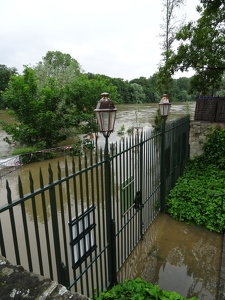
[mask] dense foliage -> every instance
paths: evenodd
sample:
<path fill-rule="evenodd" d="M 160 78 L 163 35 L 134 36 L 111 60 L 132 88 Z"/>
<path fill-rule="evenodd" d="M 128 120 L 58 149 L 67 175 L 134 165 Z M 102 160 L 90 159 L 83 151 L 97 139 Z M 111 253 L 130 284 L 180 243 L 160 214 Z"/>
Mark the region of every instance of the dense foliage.
<path fill-rule="evenodd" d="M 3 101 L 2 92 L 4 92 L 8 86 L 8 82 L 9 82 L 11 76 L 15 74 L 17 74 L 17 70 L 14 68 L 8 68 L 8 67 L 4 65 L 0 65 L 0 108 L 4 108 L 5 106 L 4 102 Z"/>
<path fill-rule="evenodd" d="M 127 280 L 123 283 L 117 285 L 110 290 L 105 292 L 101 293 L 100 297 L 95 298 L 95 300 L 111 300 L 115 299 L 126 300 L 141 300 L 150 299 L 155 300 L 153 299 L 164 300 L 184 300 L 186 299 L 178 294 L 179 293 L 173 292 L 162 291 L 158 285 L 154 285 L 143 280 L 139 278 L 138 278 L 134 280 Z M 189 300 L 198 300 L 196 299 L 198 298 L 194 297 L 193 298 L 189 298 Z"/>
<path fill-rule="evenodd" d="M 49 148 L 59 145 L 57 144 L 80 130 L 85 133 L 97 131 L 97 127 L 94 115 L 94 109 L 101 96 L 101 91 L 107 91 L 116 103 L 120 102 L 120 98 L 115 86 L 110 83 L 108 79 L 95 75 L 92 79 L 88 79 L 87 75 L 79 73 L 78 63 L 69 56 L 57 53 L 48 52 L 44 64 L 39 63 L 38 67 L 33 69 L 26 66 L 22 75 L 15 75 L 11 77 L 7 88 L 3 95 L 4 102 L 7 106 L 9 112 L 15 119 L 14 124 L 9 124 L 2 122 L 2 127 L 9 136 L 4 139 L 8 142 L 18 142 L 23 145 L 30 146 L 36 146 L 42 148 Z M 50 66 L 52 62 L 52 69 Z M 42 76 L 39 74 L 46 74 Z"/>
<path fill-rule="evenodd" d="M 178 70 L 185 71 L 192 67 L 196 72 L 192 79 L 192 88 L 205 95 L 210 94 L 215 94 L 216 89 L 218 89 L 222 79 L 225 69 L 225 50 L 224 46 L 225 40 L 225 5 L 224 0 L 217 0 L 213 1 L 207 0 L 201 0 L 201 5 L 197 6 L 197 10 L 200 14 L 200 18 L 195 22 L 190 22 L 183 27 L 177 35 L 176 37 L 180 44 L 176 52 L 170 58 L 167 62 L 165 69 L 170 71 L 172 74 Z"/>
<path fill-rule="evenodd" d="M 10 124 L 3 123 L 3 128 L 7 133 L 11 135 L 13 140 L 21 142 L 23 144 L 30 146 L 36 145 L 41 142 L 43 148 L 50 147 L 65 139 L 65 135 L 61 130 L 66 127 L 64 115 L 58 109 L 61 98 L 61 90 L 54 79 L 50 78 L 43 88 L 39 89 L 37 79 L 33 70 L 28 68 L 24 69 L 24 75 L 13 76 L 8 88 L 4 95 L 4 100 L 8 105 L 11 111 L 11 114 L 15 117 L 16 123 Z"/>
<path fill-rule="evenodd" d="M 215 197 L 216 196 L 225 193 L 225 161 L 224 157 L 225 149 L 225 129 L 212 129 L 207 142 L 204 146 L 204 154 L 189 162 L 183 176 L 179 178 L 175 186 L 167 197 L 167 212 L 175 219 L 201 225 L 212 231 L 219 232 L 223 232 L 225 228 L 225 204 L 223 204 L 223 196 Z"/>

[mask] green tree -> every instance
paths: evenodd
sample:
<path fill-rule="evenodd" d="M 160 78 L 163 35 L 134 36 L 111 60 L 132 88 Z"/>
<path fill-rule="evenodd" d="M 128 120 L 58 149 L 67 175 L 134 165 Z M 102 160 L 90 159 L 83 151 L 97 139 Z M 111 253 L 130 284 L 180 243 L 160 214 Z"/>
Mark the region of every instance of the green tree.
<path fill-rule="evenodd" d="M 0 65 L 0 108 L 5 108 L 5 103 L 3 101 L 2 92 L 4 92 L 8 86 L 8 81 L 9 83 L 10 78 L 13 74 L 17 74 L 17 69 L 15 68 L 9 68 L 5 65 Z"/>
<path fill-rule="evenodd" d="M 70 126 L 77 126 L 82 123 L 85 126 L 82 126 L 82 130 L 86 132 L 92 131 L 95 132 L 97 128 L 94 114 L 94 110 L 97 104 L 101 97 L 101 93 L 105 92 L 109 93 L 109 97 L 112 99 L 115 104 L 122 102 L 115 86 L 110 83 L 109 80 L 100 75 L 96 75 L 88 76 L 85 73 L 76 79 L 65 86 L 65 102 L 63 106 L 66 109 L 70 110 Z"/>
<path fill-rule="evenodd" d="M 72 58 L 70 54 L 65 54 L 59 51 L 48 51 L 44 57 L 43 56 L 43 61 L 39 62 L 36 67 L 34 67 L 35 72 L 38 79 L 39 84 L 42 86 L 45 84 L 49 77 L 53 77 L 57 81 L 60 86 L 61 87 L 62 87 L 69 82 L 73 81 L 81 75 L 82 73 L 81 67 L 77 61 L 73 58 Z"/>
<path fill-rule="evenodd" d="M 118 104 L 119 103 L 131 103 L 131 96 L 130 85 L 128 81 L 124 81 L 123 79 L 119 78 L 112 78 L 108 76 L 104 75 L 99 75 L 99 74 L 96 76 L 99 76 L 106 80 L 111 84 L 117 88 L 117 91 L 119 95 L 120 100 L 116 100 Z M 91 73 L 87 73 L 86 76 L 87 74 L 88 79 L 92 79 L 95 78 L 96 75 Z"/>
<path fill-rule="evenodd" d="M 171 92 L 169 90 L 172 79 L 170 70 L 165 67 L 173 52 L 172 46 L 175 40 L 176 35 L 180 28 L 183 23 L 183 19 L 180 20 L 176 17 L 178 9 L 180 9 L 184 3 L 184 0 L 162 0 L 163 8 L 163 18 L 164 22 L 161 25 L 162 32 L 160 36 L 162 40 L 161 44 L 162 54 L 163 59 L 162 60 L 161 65 L 159 69 L 158 79 L 158 83 L 159 89 L 161 94 L 165 93 L 167 94 Z"/>
<path fill-rule="evenodd" d="M 173 79 L 171 83 L 170 94 L 170 100 L 175 102 L 178 101 L 195 101 L 197 96 L 197 92 L 195 91 L 191 92 L 190 90 L 190 86 L 191 78 L 183 77 L 181 77 L 177 79 Z"/>
<path fill-rule="evenodd" d="M 22 75 L 13 75 L 9 83 L 9 86 L 3 95 L 4 100 L 7 104 L 12 114 L 15 118 L 16 122 L 15 124 L 10 124 L 2 123 L 3 128 L 7 134 L 11 135 L 13 141 L 16 141 L 29 146 L 37 145 L 41 142 L 42 146 L 49 147 L 55 146 L 59 142 L 65 139 L 67 135 L 63 134 L 63 130 L 67 125 L 63 114 L 58 107 L 61 100 L 62 92 L 56 81 L 52 78 L 48 79 L 43 88 L 38 89 L 38 81 L 34 71 L 29 68 L 25 68 Z M 9 137 L 5 140 L 9 141 Z"/>
<path fill-rule="evenodd" d="M 149 78 L 141 77 L 138 79 L 134 79 L 130 81 L 130 84 L 137 83 L 135 84 L 141 85 L 143 89 L 143 93 L 145 94 L 145 99 L 144 97 L 143 102 L 158 102 L 160 98 L 157 93 L 157 85 L 156 87 L 157 75 L 155 74 Z"/>
<path fill-rule="evenodd" d="M 136 83 L 132 83 L 130 84 L 131 86 L 131 99 L 132 103 L 141 103 L 145 102 L 146 98 L 146 96 L 143 90 L 143 87 L 140 85 Z"/>
<path fill-rule="evenodd" d="M 176 38 L 180 43 L 176 53 L 171 56 L 167 63 L 166 67 L 172 74 L 178 70 L 185 71 L 192 67 L 196 72 L 192 79 L 191 86 L 192 89 L 196 89 L 200 94 L 207 95 L 209 94 L 214 95 L 215 90 L 217 90 L 222 79 L 225 68 L 225 50 L 224 46 L 225 42 L 225 29 L 224 25 L 225 19 L 225 4 L 223 0 L 217 0 L 213 1 L 207 0 L 201 0 L 201 5 L 197 7 L 197 10 L 200 14 L 200 18 L 195 22 L 190 22 L 181 29 Z"/>

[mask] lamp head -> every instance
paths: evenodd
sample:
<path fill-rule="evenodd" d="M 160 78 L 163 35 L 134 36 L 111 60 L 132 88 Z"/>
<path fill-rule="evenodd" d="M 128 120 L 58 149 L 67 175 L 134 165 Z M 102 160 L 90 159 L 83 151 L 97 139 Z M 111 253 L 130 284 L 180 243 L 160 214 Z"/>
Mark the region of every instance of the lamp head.
<path fill-rule="evenodd" d="M 107 93 L 103 93 L 101 94 L 102 98 L 98 101 L 98 103 L 95 110 L 94 109 L 95 112 L 99 128 L 99 130 L 105 137 L 109 137 L 112 131 L 113 132 L 114 130 L 114 126 L 115 122 L 116 114 L 117 109 L 115 107 L 111 99 L 108 96 L 110 95 Z"/>

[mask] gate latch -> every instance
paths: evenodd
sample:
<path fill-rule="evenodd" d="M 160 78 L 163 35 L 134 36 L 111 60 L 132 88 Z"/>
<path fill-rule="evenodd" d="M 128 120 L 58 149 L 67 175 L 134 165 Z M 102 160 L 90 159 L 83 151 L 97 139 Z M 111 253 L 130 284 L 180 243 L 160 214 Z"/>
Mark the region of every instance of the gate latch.
<path fill-rule="evenodd" d="M 141 191 L 137 191 L 134 201 L 134 207 L 135 209 L 140 210 L 142 207 L 142 193 Z"/>

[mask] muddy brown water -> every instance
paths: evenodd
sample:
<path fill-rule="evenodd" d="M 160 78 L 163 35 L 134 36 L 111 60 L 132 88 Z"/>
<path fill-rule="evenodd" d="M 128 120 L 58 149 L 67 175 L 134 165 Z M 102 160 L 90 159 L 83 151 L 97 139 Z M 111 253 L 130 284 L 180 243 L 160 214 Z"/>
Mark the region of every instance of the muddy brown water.
<path fill-rule="evenodd" d="M 203 227 L 188 224 L 174 220 L 168 215 L 164 213 L 160 213 L 151 225 L 145 234 L 142 240 L 135 249 L 119 273 L 119 281 L 122 282 L 127 278 L 134 279 L 139 277 L 148 282 L 159 285 L 163 290 L 170 291 L 174 291 L 186 298 L 195 296 L 200 300 L 216 300 L 220 274 L 222 245 L 222 234 L 214 233 L 209 231 Z"/>
<path fill-rule="evenodd" d="M 158 103 L 145 103 L 143 104 L 124 104 L 116 105 L 117 113 L 114 132 L 110 136 L 109 143 L 111 143 L 119 140 L 122 138 L 117 134 L 123 124 L 127 130 L 133 127 L 142 127 L 146 131 L 151 130 L 152 128 L 158 107 Z M 193 118 L 196 104 L 196 102 L 179 102 L 171 104 L 171 110 L 170 114 L 168 118 L 168 122 L 170 121 L 188 114 Z M 6 136 L 6 133 L 0 129 L 0 158 L 5 157 L 10 155 L 14 149 L 14 145 L 10 145 L 3 140 Z M 8 115 L 6 110 L 0 110 L 0 119 L 9 123 L 14 122 L 12 116 Z M 104 137 L 99 134 L 98 143 L 99 147 L 104 147 L 105 141 Z M 61 144 L 63 145 L 73 144 L 75 140 L 71 136 L 71 138 Z"/>

